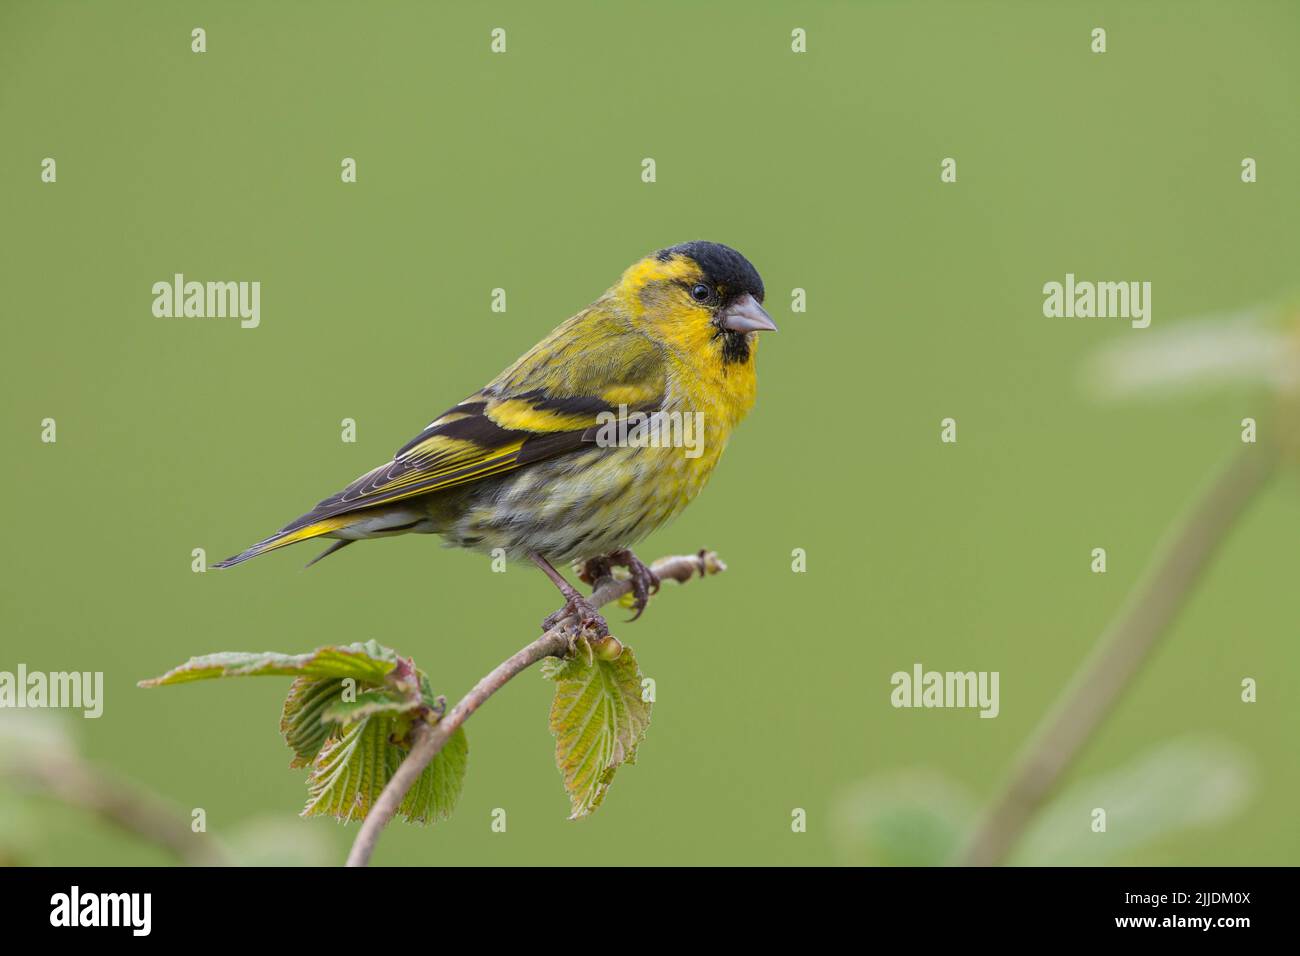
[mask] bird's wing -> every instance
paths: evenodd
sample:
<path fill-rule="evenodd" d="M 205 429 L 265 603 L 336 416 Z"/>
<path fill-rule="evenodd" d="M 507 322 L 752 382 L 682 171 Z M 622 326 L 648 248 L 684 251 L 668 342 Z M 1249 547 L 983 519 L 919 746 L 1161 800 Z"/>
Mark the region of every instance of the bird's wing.
<path fill-rule="evenodd" d="M 659 349 L 644 337 L 615 323 L 583 313 L 566 323 L 486 387 L 447 411 L 397 452 L 392 461 L 365 474 L 284 529 L 282 533 L 352 511 L 463 485 L 593 445 L 601 413 L 659 410 L 663 402 L 667 384 L 667 366 Z"/>

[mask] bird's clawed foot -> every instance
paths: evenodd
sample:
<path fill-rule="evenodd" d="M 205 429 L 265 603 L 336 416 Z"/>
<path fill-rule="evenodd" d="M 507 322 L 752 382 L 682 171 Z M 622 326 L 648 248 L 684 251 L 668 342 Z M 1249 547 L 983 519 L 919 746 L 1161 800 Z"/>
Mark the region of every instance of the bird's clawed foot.
<path fill-rule="evenodd" d="M 612 567 L 627 568 L 633 598 L 633 620 L 639 618 L 647 605 L 649 597 L 660 589 L 660 580 L 651 568 L 643 563 L 631 550 L 625 549 L 587 560 L 578 571 L 579 578 L 594 589 L 603 578 L 611 577 Z M 530 555 L 535 563 L 550 577 L 566 598 L 565 605 L 542 622 L 542 631 L 548 631 L 566 618 L 576 617 L 580 631 L 592 639 L 600 640 L 610 636 L 606 621 L 589 599 L 581 595 L 540 555 Z"/>
<path fill-rule="evenodd" d="M 542 631 L 548 631 L 569 616 L 576 617 L 579 631 L 597 639 L 606 638 L 609 634 L 608 626 L 604 618 L 587 598 L 575 592 L 567 600 L 563 607 L 546 618 L 542 623 Z"/>
<path fill-rule="evenodd" d="M 622 567 L 628 570 L 632 592 L 634 599 L 633 608 L 635 612 L 631 620 L 636 620 L 642 613 L 647 605 L 649 596 L 659 590 L 660 584 L 659 577 L 628 548 L 601 557 L 593 558 L 587 561 L 578 572 L 581 580 L 594 588 L 600 579 L 611 576 L 612 567 Z"/>
<path fill-rule="evenodd" d="M 581 581 L 594 589 L 598 581 L 611 575 L 611 562 L 608 555 L 587 560 L 577 571 L 578 576 Z"/>

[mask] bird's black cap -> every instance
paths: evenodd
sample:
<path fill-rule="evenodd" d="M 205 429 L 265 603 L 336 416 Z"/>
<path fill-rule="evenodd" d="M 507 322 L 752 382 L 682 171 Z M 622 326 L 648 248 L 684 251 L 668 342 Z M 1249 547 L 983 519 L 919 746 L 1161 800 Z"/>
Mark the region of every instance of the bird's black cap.
<path fill-rule="evenodd" d="M 705 241 L 691 241 L 660 250 L 656 255 L 658 259 L 665 262 L 678 255 L 687 257 L 697 263 L 711 282 L 725 287 L 729 298 L 748 293 L 761 303 L 764 298 L 765 292 L 762 280 L 755 268 L 741 253 L 726 245 Z"/>

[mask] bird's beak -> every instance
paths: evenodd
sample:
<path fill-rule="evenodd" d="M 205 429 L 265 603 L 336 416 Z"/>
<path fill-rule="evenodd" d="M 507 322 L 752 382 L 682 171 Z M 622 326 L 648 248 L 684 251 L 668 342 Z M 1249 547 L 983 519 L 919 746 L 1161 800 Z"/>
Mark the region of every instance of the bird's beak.
<path fill-rule="evenodd" d="M 745 293 L 723 310 L 718 319 L 722 328 L 736 332 L 777 331 L 777 326 L 768 314 L 751 294 Z"/>

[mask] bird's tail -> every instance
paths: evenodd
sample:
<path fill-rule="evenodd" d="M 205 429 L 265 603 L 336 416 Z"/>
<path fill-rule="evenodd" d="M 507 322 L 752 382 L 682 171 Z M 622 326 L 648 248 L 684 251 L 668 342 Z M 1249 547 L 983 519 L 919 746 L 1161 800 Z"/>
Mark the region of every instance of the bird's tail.
<path fill-rule="evenodd" d="M 346 527 L 356 520 L 355 514 L 345 514 L 321 519 L 295 528 L 296 522 L 240 553 L 213 565 L 216 569 L 230 567 L 277 549 L 306 540 L 328 534 Z M 344 540 L 334 545 L 317 559 L 333 552 L 351 542 Z"/>

